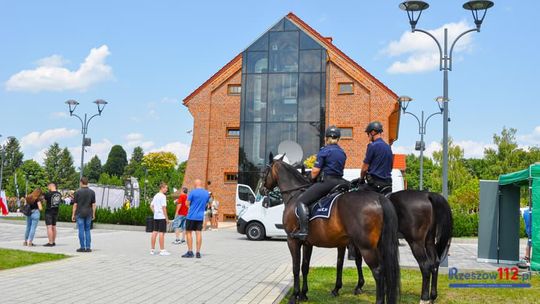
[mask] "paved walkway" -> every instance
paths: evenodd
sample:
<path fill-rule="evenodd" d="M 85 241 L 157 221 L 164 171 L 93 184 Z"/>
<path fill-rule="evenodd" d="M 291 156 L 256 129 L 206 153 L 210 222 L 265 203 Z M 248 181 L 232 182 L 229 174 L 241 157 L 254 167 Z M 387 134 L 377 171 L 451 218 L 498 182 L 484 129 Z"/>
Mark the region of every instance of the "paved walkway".
<path fill-rule="evenodd" d="M 39 246 L 31 248 L 21 246 L 25 225 L 0 219 L 0 248 L 24 249 L 39 252 L 65 253 L 74 257 L 60 261 L 40 264 L 0 272 L 0 287 L 3 303 L 160 303 L 274 303 L 289 286 L 292 278 L 290 258 L 286 244 L 282 239 L 258 242 L 249 241 L 232 227 L 203 233 L 202 259 L 183 259 L 179 256 L 186 251 L 186 245 L 172 245 L 173 234 L 166 235 L 166 248 L 171 252 L 171 256 L 149 256 L 149 234 L 139 231 L 108 230 L 99 228 L 92 231 L 93 253 L 75 253 L 78 246 L 77 231 L 70 225 L 58 228 L 57 246 L 52 248 Z M 458 239 L 453 242 L 449 264 L 462 269 L 473 269 L 496 270 L 497 265 L 476 263 L 476 240 Z M 335 266 L 336 249 L 315 248 L 312 266 Z M 416 263 L 407 246 L 401 246 L 401 266 L 416 267 Z M 41 221 L 36 234 L 35 244 L 47 243 L 45 227 Z M 353 261 L 347 261 L 345 267 L 354 267 Z M 441 270 L 442 275 L 447 271 Z"/>

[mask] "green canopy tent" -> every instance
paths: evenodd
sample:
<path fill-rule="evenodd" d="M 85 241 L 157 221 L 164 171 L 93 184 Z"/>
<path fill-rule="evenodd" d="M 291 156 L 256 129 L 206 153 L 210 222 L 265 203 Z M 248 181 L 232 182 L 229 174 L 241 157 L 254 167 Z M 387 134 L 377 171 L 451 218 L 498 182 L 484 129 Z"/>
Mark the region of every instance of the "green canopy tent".
<path fill-rule="evenodd" d="M 499 186 L 515 185 L 516 186 L 527 186 L 529 190 L 529 207 L 532 208 L 535 204 L 539 204 L 534 208 L 532 210 L 532 219 L 531 223 L 532 227 L 532 245 L 531 270 L 536 271 L 540 271 L 540 235 L 539 231 L 540 227 L 540 163 L 537 163 L 530 166 L 526 169 L 519 171 L 502 175 L 499 178 Z"/>

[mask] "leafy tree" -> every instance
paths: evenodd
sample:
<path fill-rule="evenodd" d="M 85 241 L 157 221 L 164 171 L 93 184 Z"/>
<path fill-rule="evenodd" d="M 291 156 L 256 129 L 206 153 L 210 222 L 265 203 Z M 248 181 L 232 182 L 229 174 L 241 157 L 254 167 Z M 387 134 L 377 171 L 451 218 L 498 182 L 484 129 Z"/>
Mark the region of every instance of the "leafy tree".
<path fill-rule="evenodd" d="M 26 180 L 28 184 L 28 190 L 31 191 L 34 189 L 39 187 L 43 189 L 47 186 L 46 176 L 45 171 L 36 161 L 32 160 L 25 160 L 19 170 L 23 179 L 19 180 L 24 182 L 24 178 L 26 175 Z"/>
<path fill-rule="evenodd" d="M 106 173 L 102 173 L 99 177 L 99 179 L 98 183 L 103 185 L 118 186 L 124 186 L 121 178 L 117 176 L 112 176 Z"/>
<path fill-rule="evenodd" d="M 3 155 L 4 166 L 3 175 L 3 184 L 7 184 L 10 179 L 12 179 L 16 169 L 22 165 L 23 161 L 24 154 L 20 150 L 20 145 L 18 140 L 14 137 L 10 137 L 7 141 Z"/>
<path fill-rule="evenodd" d="M 157 191 L 159 187 L 159 183 L 163 181 L 168 183 L 171 189 L 180 185 L 179 180 L 180 179 L 178 170 L 176 170 L 177 160 L 176 156 L 170 152 L 153 152 L 143 156 L 143 166 L 148 169 L 148 173 L 147 180 L 148 178 L 147 191 L 150 193 Z"/>
<path fill-rule="evenodd" d="M 140 179 L 144 177 L 144 168 L 142 163 L 143 161 L 144 153 L 142 148 L 140 147 L 135 147 L 134 149 L 128 165 L 126 166 L 124 174 L 128 177 L 132 176 L 136 177 Z"/>
<path fill-rule="evenodd" d="M 97 183 L 99 180 L 100 176 L 102 172 L 102 166 L 101 161 L 97 155 L 95 155 L 90 161 L 89 163 L 85 165 L 84 170 L 84 175 L 89 178 L 89 182 L 93 183 Z"/>
<path fill-rule="evenodd" d="M 78 178 L 79 176 L 75 170 L 73 162 L 73 158 L 71 154 L 67 148 L 64 148 L 61 153 L 59 161 L 60 169 L 60 173 L 59 180 L 57 181 L 59 189 L 73 189 L 77 188 L 78 184 Z"/>
<path fill-rule="evenodd" d="M 484 178 L 489 179 L 497 179 L 500 175 L 522 169 L 524 155 L 525 157 L 526 152 L 518 148 L 516 137 L 517 130 L 513 128 L 508 129 L 504 127 L 500 135 L 496 134 L 493 135 L 493 142 L 496 146 L 496 148 L 489 148 L 484 151 L 484 157 L 486 164 L 486 170 L 484 173 Z"/>
<path fill-rule="evenodd" d="M 408 154 L 406 160 L 407 165 L 405 177 L 407 184 L 407 189 L 419 189 L 420 171 L 420 158 L 412 154 Z M 432 159 L 424 156 L 424 162 L 423 186 L 424 190 L 432 189 L 431 176 L 434 169 L 434 165 Z"/>
<path fill-rule="evenodd" d="M 61 175 L 60 161 L 61 157 L 62 151 L 58 143 L 54 142 L 45 153 L 44 164 L 44 168 L 46 176 L 48 182 L 52 181 L 53 182 L 59 183 Z"/>
<path fill-rule="evenodd" d="M 452 139 L 449 139 L 448 152 L 448 185 L 449 195 L 454 190 L 468 183 L 472 178 L 472 176 L 464 163 L 464 150 L 459 146 L 454 144 Z M 433 158 L 436 166 L 431 175 L 431 180 L 433 187 L 432 191 L 437 192 L 442 192 L 442 160 L 443 156 L 442 149 L 433 153 Z"/>
<path fill-rule="evenodd" d="M 112 176 L 122 177 L 124 173 L 124 170 L 127 164 L 127 155 L 125 151 L 122 146 L 118 145 L 114 145 L 109 153 L 108 158 L 103 168 L 103 172 L 104 172 Z"/>

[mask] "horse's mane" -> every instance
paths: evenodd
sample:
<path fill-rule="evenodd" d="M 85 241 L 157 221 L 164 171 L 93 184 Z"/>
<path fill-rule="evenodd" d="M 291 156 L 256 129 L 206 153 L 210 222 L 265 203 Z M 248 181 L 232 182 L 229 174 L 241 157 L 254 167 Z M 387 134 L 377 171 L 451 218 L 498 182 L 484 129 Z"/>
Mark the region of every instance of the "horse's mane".
<path fill-rule="evenodd" d="M 309 182 L 306 178 L 306 177 L 301 174 L 295 167 L 283 161 L 279 160 L 274 160 L 277 162 L 278 162 L 285 167 L 288 171 L 292 173 L 294 177 L 298 179 L 300 181 L 308 183 Z"/>

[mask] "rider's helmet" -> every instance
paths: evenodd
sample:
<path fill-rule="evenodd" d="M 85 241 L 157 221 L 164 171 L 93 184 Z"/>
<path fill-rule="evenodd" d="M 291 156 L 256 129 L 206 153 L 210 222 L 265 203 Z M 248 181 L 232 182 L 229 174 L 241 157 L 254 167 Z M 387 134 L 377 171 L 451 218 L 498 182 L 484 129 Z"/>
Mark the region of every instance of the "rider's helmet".
<path fill-rule="evenodd" d="M 381 122 L 377 121 L 373 121 L 368 124 L 365 130 L 366 133 L 371 133 L 371 131 L 375 131 L 378 134 L 383 132 L 383 126 Z"/>
<path fill-rule="evenodd" d="M 330 137 L 335 139 L 339 139 L 341 137 L 341 133 L 340 129 L 335 126 L 330 126 L 330 127 L 326 129 L 325 133 L 325 137 Z"/>

